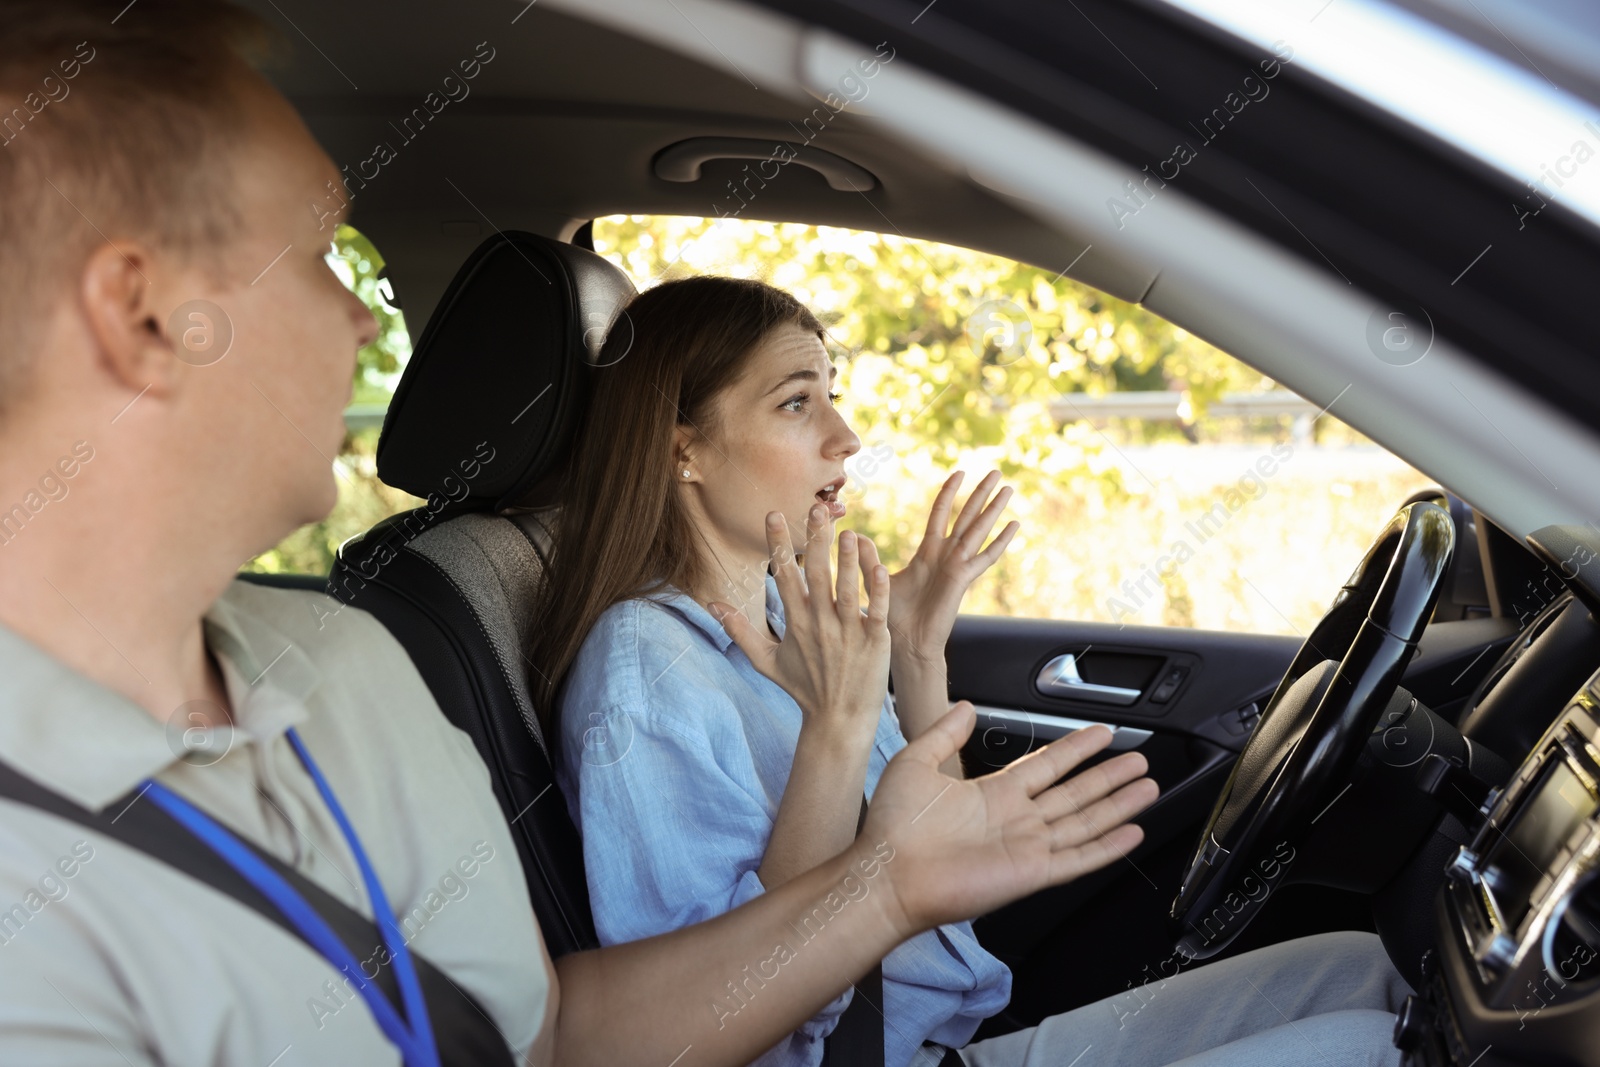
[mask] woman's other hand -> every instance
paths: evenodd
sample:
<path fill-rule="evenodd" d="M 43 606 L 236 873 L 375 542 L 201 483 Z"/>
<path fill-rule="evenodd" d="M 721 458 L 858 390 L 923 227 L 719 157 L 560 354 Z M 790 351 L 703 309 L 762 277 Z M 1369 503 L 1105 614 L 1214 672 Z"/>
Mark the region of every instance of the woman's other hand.
<path fill-rule="evenodd" d="M 981 481 L 956 514 L 952 527 L 950 516 L 955 497 L 965 472 L 957 471 L 946 480 L 933 502 L 923 539 L 907 567 L 891 576 L 892 596 L 888 620 L 896 662 L 940 663 L 964 596 L 969 586 L 999 558 L 1020 526 L 1013 519 L 985 547 L 984 543 L 1014 491 L 1010 486 L 999 487 L 1000 471 L 994 470 Z"/>
<path fill-rule="evenodd" d="M 779 511 L 768 514 L 766 527 L 776 585 L 783 603 L 786 627 L 782 641 L 756 630 L 746 615 L 719 601 L 707 605 L 759 672 L 780 685 L 799 704 L 805 717 L 804 730 L 866 749 L 873 735 L 886 692 L 891 645 L 887 622 L 891 594 L 888 570 L 879 563 L 872 543 L 849 530 L 838 535 L 838 581 L 830 573 L 830 546 L 833 541 L 833 520 L 821 504 L 809 509 L 803 570 L 792 547 L 787 524 Z M 865 581 L 869 600 L 863 612 L 858 591 L 858 572 Z"/>
<path fill-rule="evenodd" d="M 887 620 L 890 578 L 869 543 L 846 530 L 838 538 L 838 579 L 835 587 L 829 571 L 834 522 L 820 504 L 809 511 L 803 573 L 791 545 L 787 523 L 778 511 L 767 515 L 767 533 L 775 580 L 784 608 L 786 627 L 782 641 L 758 631 L 746 615 L 719 601 L 708 605 L 758 671 L 781 686 L 800 706 L 803 718 L 790 775 L 757 876 L 771 890 L 837 854 L 854 839 L 869 755 L 886 696 L 890 648 Z M 858 573 L 866 578 L 869 601 L 864 613 L 859 602 Z M 863 547 L 871 554 L 871 564 L 860 554 Z"/>

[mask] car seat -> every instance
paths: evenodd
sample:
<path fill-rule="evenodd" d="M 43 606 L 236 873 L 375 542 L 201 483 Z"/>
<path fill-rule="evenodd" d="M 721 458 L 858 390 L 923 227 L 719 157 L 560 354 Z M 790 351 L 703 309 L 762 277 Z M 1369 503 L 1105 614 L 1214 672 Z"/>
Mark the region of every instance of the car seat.
<path fill-rule="evenodd" d="M 447 718 L 473 738 L 518 846 L 536 916 L 553 957 L 596 945 L 579 839 L 554 778 L 550 750 L 531 701 L 527 649 L 557 513 L 554 498 L 590 388 L 590 374 L 608 332 L 636 291 L 628 278 L 608 261 L 582 248 L 524 232 L 499 232 L 484 242 L 460 268 L 423 332 L 387 412 L 376 456 L 380 479 L 426 500 L 423 506 L 384 520 L 341 546 L 327 586 L 331 596 L 376 615 L 407 650 Z"/>

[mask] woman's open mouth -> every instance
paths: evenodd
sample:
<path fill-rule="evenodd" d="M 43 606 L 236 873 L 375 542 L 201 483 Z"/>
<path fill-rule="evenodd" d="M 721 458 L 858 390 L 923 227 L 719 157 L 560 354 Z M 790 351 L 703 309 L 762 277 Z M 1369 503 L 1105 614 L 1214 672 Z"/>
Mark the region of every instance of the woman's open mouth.
<path fill-rule="evenodd" d="M 836 519 L 842 517 L 846 511 L 846 503 L 839 498 L 839 493 L 846 481 L 845 477 L 841 476 L 825 486 L 815 494 L 816 498 L 821 501 L 827 506 L 832 517 Z"/>

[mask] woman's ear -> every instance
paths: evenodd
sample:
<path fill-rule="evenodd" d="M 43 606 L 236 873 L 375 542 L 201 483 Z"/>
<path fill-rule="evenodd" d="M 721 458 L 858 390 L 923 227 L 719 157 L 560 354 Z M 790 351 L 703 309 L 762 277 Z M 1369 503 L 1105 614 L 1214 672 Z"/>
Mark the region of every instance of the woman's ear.
<path fill-rule="evenodd" d="M 690 481 L 694 474 L 693 459 L 695 436 L 689 428 L 679 425 L 674 429 L 674 450 L 673 455 L 675 476 L 675 480 Z"/>

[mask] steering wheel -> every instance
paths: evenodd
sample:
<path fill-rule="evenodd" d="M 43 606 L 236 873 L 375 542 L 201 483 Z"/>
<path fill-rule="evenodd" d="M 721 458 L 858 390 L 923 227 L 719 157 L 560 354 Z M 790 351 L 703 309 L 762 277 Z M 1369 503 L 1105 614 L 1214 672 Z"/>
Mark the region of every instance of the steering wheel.
<path fill-rule="evenodd" d="M 1202 834 L 1171 910 L 1178 932 L 1178 951 L 1191 959 L 1209 958 L 1225 947 L 1249 924 L 1295 857 L 1294 848 L 1345 781 L 1394 693 L 1440 594 L 1456 536 L 1449 513 L 1433 503 L 1419 502 L 1403 506 L 1384 528 L 1335 597 L 1331 607 L 1304 642 L 1269 701 L 1223 787 Z"/>

